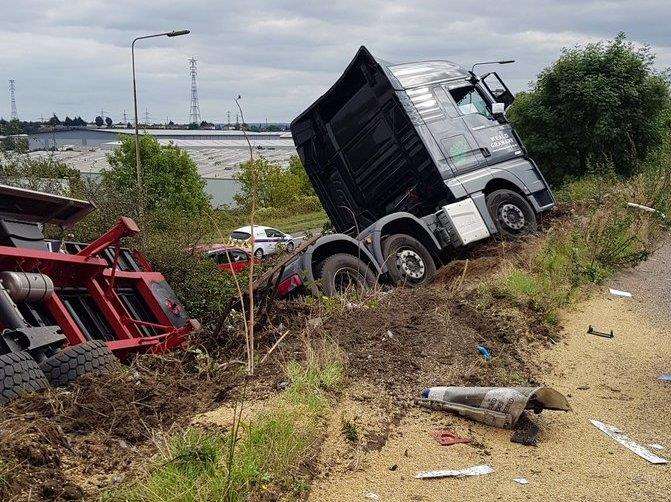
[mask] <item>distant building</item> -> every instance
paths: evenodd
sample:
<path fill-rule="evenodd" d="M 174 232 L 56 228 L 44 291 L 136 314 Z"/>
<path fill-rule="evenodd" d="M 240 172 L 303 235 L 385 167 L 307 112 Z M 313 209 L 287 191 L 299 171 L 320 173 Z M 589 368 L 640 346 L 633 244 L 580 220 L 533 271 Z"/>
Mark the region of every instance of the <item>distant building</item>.
<path fill-rule="evenodd" d="M 206 180 L 208 193 L 212 196 L 214 205 L 231 204 L 239 184 L 234 178 L 240 164 L 249 160 L 249 146 L 244 132 L 235 130 L 195 130 L 173 129 L 150 129 L 141 131 L 157 138 L 160 144 L 167 145 L 172 144 L 187 151 L 196 163 L 200 174 Z M 59 160 L 87 175 L 94 178 L 103 170 L 109 167 L 106 156 L 119 142 L 119 135 L 134 134 L 133 129 L 122 129 L 86 128 L 33 134 L 29 136 L 29 148 L 33 156 L 53 155 Z M 290 132 L 246 132 L 247 137 L 251 143 L 255 157 L 262 156 L 271 161 L 287 167 L 290 157 L 297 154 Z"/>

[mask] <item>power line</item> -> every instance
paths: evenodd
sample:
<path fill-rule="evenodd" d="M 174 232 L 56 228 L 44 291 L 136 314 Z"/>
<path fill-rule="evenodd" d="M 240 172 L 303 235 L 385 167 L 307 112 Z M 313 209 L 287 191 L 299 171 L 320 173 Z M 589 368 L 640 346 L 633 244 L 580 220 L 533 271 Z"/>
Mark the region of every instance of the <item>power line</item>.
<path fill-rule="evenodd" d="M 191 79 L 191 94 L 189 118 L 189 122 L 199 124 L 201 123 L 201 114 L 199 106 L 196 77 L 197 77 L 197 59 L 194 57 L 188 59 Z"/>
<path fill-rule="evenodd" d="M 18 119 L 18 115 L 17 111 L 15 95 L 15 79 L 9 79 L 9 90 L 11 110 L 11 119 Z"/>

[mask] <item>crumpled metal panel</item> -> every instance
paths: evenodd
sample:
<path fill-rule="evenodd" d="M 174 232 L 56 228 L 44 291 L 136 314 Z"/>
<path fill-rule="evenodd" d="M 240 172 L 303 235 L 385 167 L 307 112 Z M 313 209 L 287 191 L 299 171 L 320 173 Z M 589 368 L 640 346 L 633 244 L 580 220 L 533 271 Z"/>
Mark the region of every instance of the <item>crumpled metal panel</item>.
<path fill-rule="evenodd" d="M 565 396 L 557 391 L 549 387 L 541 386 L 537 387 L 434 387 L 423 390 L 423 399 L 418 400 L 418 404 L 429 408 L 452 412 L 464 417 L 497 427 L 512 429 L 526 408 L 538 413 L 544 409 L 564 411 L 570 411 L 570 406 Z"/>

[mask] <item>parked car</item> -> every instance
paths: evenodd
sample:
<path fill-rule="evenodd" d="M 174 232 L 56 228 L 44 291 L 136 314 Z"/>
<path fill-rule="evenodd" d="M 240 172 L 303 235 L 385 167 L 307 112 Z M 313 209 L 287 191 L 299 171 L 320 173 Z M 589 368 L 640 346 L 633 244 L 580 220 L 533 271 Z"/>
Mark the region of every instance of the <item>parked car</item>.
<path fill-rule="evenodd" d="M 263 226 L 254 226 L 254 245 L 253 254 L 256 259 L 261 259 L 268 255 L 276 253 L 278 249 L 278 245 L 283 245 L 286 252 L 292 252 L 298 239 L 289 234 L 286 234 L 274 228 Z M 251 226 L 246 226 L 237 229 L 230 234 L 230 244 L 249 248 L 251 240 Z"/>
<path fill-rule="evenodd" d="M 218 246 L 204 252 L 205 256 L 215 261 L 217 265 L 217 268 L 227 273 L 238 273 L 249 267 L 253 259 L 251 254 L 246 250 L 239 247 L 223 246 Z"/>

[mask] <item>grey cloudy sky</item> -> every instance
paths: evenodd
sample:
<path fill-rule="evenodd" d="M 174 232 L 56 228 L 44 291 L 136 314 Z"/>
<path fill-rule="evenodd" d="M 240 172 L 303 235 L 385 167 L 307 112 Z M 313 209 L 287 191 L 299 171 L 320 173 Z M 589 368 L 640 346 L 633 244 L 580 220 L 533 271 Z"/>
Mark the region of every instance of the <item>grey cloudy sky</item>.
<path fill-rule="evenodd" d="M 619 31 L 626 31 L 632 40 L 654 46 L 660 67 L 671 66 L 671 3 L 667 0 L 532 0 L 485 2 L 459 1 L 327 1 L 149 0 L 144 2 L 125 0 L 0 0 L 0 82 L 5 90 L 9 77 L 16 80 L 19 117 L 30 120 L 56 112 L 62 119 L 67 114 L 91 119 L 102 109 L 117 122 L 124 111 L 132 112 L 129 40 L 138 35 L 184 28 L 192 30 L 190 37 L 144 41 L 136 52 L 142 112 L 147 106 L 153 121 L 186 121 L 189 107 L 189 78 L 186 59 L 194 54 L 199 60 L 199 92 L 203 119 L 225 122 L 227 109 L 235 113 L 234 95 L 242 94 L 247 121 L 289 121 L 334 82 L 361 44 L 382 58 L 396 62 L 442 57 L 466 65 L 478 60 L 513 57 L 518 63 L 502 67 L 501 72 L 515 90 L 523 89 L 543 67 L 559 56 L 562 47 L 613 38 Z M 8 92 L 0 92 L 0 116 L 9 117 Z"/>

